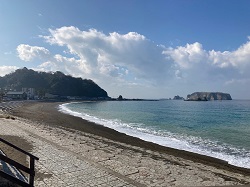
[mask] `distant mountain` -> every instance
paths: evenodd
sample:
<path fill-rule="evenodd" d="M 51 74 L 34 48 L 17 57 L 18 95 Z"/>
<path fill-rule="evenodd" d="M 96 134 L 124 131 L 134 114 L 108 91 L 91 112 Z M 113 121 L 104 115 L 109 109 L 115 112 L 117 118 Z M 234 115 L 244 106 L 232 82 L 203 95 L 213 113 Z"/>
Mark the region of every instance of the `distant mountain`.
<path fill-rule="evenodd" d="M 203 101 L 220 100 L 232 100 L 231 95 L 227 93 L 217 92 L 195 92 L 189 95 L 187 95 L 187 101 Z"/>
<path fill-rule="evenodd" d="M 37 95 L 44 96 L 45 93 L 49 93 L 62 96 L 69 96 L 92 97 L 108 97 L 107 92 L 101 88 L 95 83 L 91 80 L 79 78 L 75 78 L 71 76 L 66 75 L 59 71 L 55 72 L 45 73 L 47 72 L 39 72 L 26 68 L 22 68 L 24 69 L 19 69 L 14 72 L 4 76 L 5 77 L 0 77 L 0 88 L 3 88 L 15 90 L 22 90 L 22 88 L 34 88 L 37 94 Z"/>

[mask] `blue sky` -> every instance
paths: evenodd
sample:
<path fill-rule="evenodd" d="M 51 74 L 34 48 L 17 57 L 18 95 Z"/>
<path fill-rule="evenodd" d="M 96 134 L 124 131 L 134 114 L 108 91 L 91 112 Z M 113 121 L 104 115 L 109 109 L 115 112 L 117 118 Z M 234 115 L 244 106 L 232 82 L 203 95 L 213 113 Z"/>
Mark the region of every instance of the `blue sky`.
<path fill-rule="evenodd" d="M 74 0 L 68 1 L 45 1 L 19 1 L 0 1 L 0 77 L 19 68 L 25 67 L 41 71 L 61 71 L 72 76 L 92 79 L 109 93 L 110 97 L 116 97 L 120 94 L 128 98 L 168 98 L 178 94 L 184 97 L 188 94 L 197 91 L 216 91 L 229 92 L 233 98 L 250 99 L 250 37 L 250 1 L 223 0 L 217 1 L 211 0 L 207 1 L 191 0 L 134 1 L 100 0 L 78 1 Z"/>

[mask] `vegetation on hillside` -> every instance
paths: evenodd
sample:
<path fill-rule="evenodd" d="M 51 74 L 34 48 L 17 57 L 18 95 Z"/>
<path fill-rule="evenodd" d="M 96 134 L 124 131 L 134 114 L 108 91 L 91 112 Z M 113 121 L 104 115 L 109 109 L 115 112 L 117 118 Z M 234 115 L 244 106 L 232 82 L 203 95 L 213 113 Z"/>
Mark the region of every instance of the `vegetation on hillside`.
<path fill-rule="evenodd" d="M 107 92 L 101 88 L 95 83 L 92 80 L 72 77 L 73 76 L 66 75 L 59 71 L 55 72 L 45 73 L 47 72 L 39 72 L 26 68 L 22 68 L 24 69 L 19 69 L 14 72 L 4 76 L 5 77 L 0 77 L 0 87 L 9 90 L 15 90 L 19 91 L 23 88 L 35 88 L 36 94 L 43 97 L 45 93 L 49 93 L 62 96 L 68 96 L 91 97 L 108 97 Z"/>

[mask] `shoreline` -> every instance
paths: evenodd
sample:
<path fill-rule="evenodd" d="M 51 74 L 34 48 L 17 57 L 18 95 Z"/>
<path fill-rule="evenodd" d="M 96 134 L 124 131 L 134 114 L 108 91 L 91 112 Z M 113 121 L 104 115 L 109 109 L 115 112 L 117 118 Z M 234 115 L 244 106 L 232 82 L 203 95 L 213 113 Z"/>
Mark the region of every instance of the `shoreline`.
<path fill-rule="evenodd" d="M 5 105 L 12 109 L 6 111 L 2 111 L 0 121 L 0 136 L 9 137 L 9 141 L 15 144 L 15 141 L 26 142 L 30 145 L 25 149 L 32 148 L 29 152 L 39 158 L 35 165 L 36 172 L 35 181 L 35 186 L 106 186 L 146 187 L 145 186 L 157 187 L 170 186 L 168 187 L 181 186 L 236 186 L 238 185 L 249 186 L 250 182 L 250 173 L 248 169 L 244 169 L 231 166 L 220 160 L 188 152 L 165 147 L 123 134 L 109 128 L 92 123 L 77 117 L 62 113 L 57 110 L 59 103 L 55 103 L 28 101 L 17 104 L 17 102 L 9 103 Z M 17 158 L 21 155 L 13 154 Z"/>
<path fill-rule="evenodd" d="M 25 102 L 21 108 L 16 108 L 12 110 L 11 114 L 15 116 L 27 119 L 34 122 L 48 125 L 51 127 L 60 127 L 67 128 L 68 130 L 72 129 L 99 136 L 115 141 L 122 143 L 129 144 L 129 145 L 151 150 L 181 158 L 189 160 L 197 163 L 201 163 L 206 165 L 215 167 L 219 169 L 224 169 L 228 171 L 243 174 L 250 175 L 250 169 L 240 167 L 229 164 L 225 161 L 212 157 L 182 150 L 172 148 L 163 146 L 134 137 L 125 134 L 101 125 L 86 120 L 79 117 L 74 116 L 67 114 L 58 111 L 58 106 L 66 102 Z"/>
<path fill-rule="evenodd" d="M 170 135 L 165 131 L 159 133 L 147 127 L 149 125 L 148 121 L 141 121 L 143 128 L 142 132 L 137 126 L 134 127 L 132 122 L 126 122 L 126 119 L 120 120 L 119 116 L 114 116 L 110 113 L 113 117 L 114 119 L 109 119 L 109 116 L 103 117 L 92 115 L 91 110 L 87 115 L 76 112 L 69 107 L 67 107 L 69 103 L 59 105 L 59 111 L 74 116 L 82 118 L 85 120 L 102 125 L 109 128 L 116 130 L 120 133 L 124 133 L 129 136 L 135 137 L 143 140 L 144 141 L 149 142 L 165 147 L 167 147 L 179 150 L 183 150 L 189 152 L 195 153 L 206 156 L 221 160 L 226 162 L 233 166 L 241 168 L 250 169 L 248 153 L 250 152 L 244 149 L 245 148 L 234 147 L 234 142 L 228 143 L 220 147 L 219 146 L 222 144 L 218 144 L 217 141 L 209 138 L 205 138 L 197 134 L 193 136 L 188 135 L 176 134 L 170 128 Z M 225 151 L 226 149 L 233 150 L 238 155 L 237 157 L 229 152 Z M 199 143 L 193 144 L 194 141 L 189 139 L 195 139 Z M 71 102 L 74 106 L 77 102 Z M 118 102 L 114 105 L 119 105 Z M 218 150 L 215 150 L 218 145 Z M 85 102 L 79 102 L 80 104 Z M 101 101 L 96 103 L 102 103 Z M 208 133 L 211 130 L 207 130 Z M 214 146 L 208 146 L 212 144 Z M 115 119 L 118 119 L 118 121 L 114 120 Z M 152 121 L 151 123 L 156 124 Z M 98 109 L 99 112 L 102 111 Z M 226 121 L 223 122 L 226 123 Z"/>

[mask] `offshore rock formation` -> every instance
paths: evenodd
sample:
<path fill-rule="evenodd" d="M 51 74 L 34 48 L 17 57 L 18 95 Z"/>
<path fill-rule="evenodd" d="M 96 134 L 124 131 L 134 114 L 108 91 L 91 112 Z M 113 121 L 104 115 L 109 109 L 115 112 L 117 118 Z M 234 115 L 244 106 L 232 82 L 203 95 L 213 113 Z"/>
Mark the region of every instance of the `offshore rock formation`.
<path fill-rule="evenodd" d="M 190 95 L 187 95 L 187 97 L 186 101 L 205 101 L 222 100 L 232 100 L 231 95 L 227 93 L 217 92 L 195 92 Z"/>
<path fill-rule="evenodd" d="M 184 100 L 184 98 L 178 95 L 176 96 L 174 96 L 173 100 Z"/>

